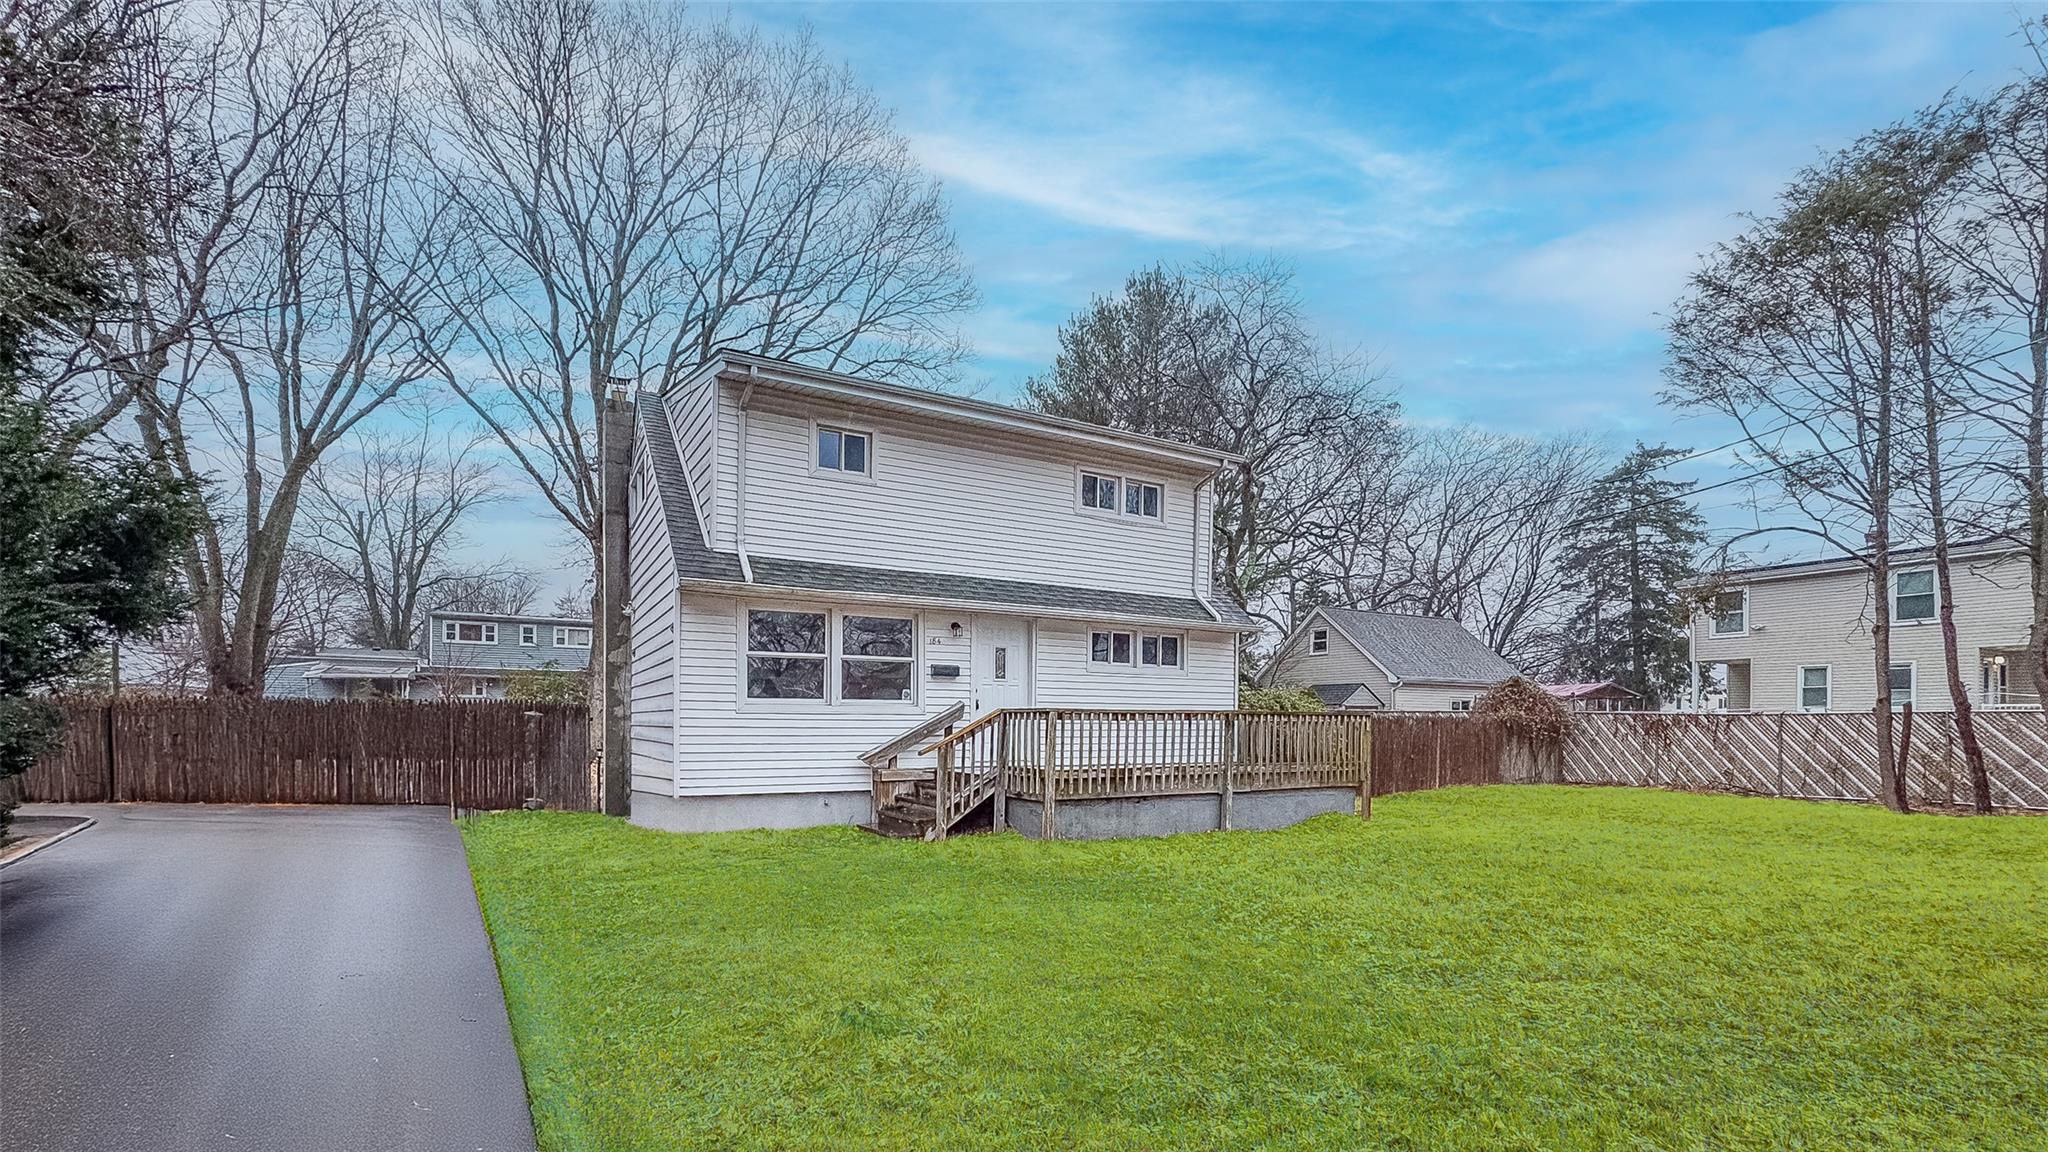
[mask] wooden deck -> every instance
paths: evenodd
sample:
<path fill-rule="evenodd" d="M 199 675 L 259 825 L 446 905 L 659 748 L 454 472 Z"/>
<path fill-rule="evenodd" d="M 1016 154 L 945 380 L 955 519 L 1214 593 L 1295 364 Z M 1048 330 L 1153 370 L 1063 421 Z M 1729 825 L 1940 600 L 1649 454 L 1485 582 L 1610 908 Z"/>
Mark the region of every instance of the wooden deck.
<path fill-rule="evenodd" d="M 994 828 L 1003 829 L 1010 799 L 1032 800 L 1044 806 L 1043 826 L 1056 839 L 1059 802 L 1210 794 L 1220 798 L 1220 827 L 1229 829 L 1234 796 L 1245 792 L 1341 788 L 1356 791 L 1358 813 L 1369 816 L 1372 790 L 1372 720 L 1356 714 L 1290 714 L 1223 711 L 1134 711 L 1025 709 L 994 711 L 924 746 L 919 752 L 934 755 L 932 839 L 942 838 L 969 813 L 990 802 Z"/>

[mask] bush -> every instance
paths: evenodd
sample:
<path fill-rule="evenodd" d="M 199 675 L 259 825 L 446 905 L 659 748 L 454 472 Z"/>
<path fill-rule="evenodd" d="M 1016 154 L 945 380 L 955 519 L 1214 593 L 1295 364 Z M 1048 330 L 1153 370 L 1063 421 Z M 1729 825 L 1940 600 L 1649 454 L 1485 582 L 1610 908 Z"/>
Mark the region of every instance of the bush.
<path fill-rule="evenodd" d="M 542 668 L 508 671 L 504 677 L 505 699 L 525 703 L 555 703 L 570 704 L 587 703 L 590 699 L 590 679 L 586 673 L 563 670 L 553 661 L 548 661 Z"/>
<path fill-rule="evenodd" d="M 1294 713 L 1312 713 L 1326 710 L 1319 698 L 1305 687 L 1294 685 L 1264 687 L 1251 685 L 1241 685 L 1239 695 L 1239 708 L 1244 711 Z"/>
<path fill-rule="evenodd" d="M 1516 676 L 1495 687 L 1479 699 L 1473 707 L 1473 715 L 1491 717 L 1502 721 L 1511 733 L 1540 744 L 1555 746 L 1561 744 L 1571 724 L 1571 714 L 1561 700 L 1526 678 Z"/>

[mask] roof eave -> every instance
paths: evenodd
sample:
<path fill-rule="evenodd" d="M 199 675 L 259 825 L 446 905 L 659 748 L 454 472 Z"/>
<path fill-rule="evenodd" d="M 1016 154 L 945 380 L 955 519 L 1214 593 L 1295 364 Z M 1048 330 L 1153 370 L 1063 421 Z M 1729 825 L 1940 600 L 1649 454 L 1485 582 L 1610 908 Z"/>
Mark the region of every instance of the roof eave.
<path fill-rule="evenodd" d="M 911 607 L 985 612 L 1168 628 L 1184 631 L 1202 631 L 1253 634 L 1260 630 L 1254 625 L 1240 625 L 1218 620 L 1101 611 L 997 601 L 866 592 L 738 581 L 710 580 L 684 577 L 677 581 L 679 589 L 746 596 L 829 600 Z"/>
<path fill-rule="evenodd" d="M 891 384 L 739 352 L 720 352 L 684 379 L 685 386 L 694 386 L 707 375 L 773 385 L 778 384 L 886 404 L 898 408 L 1000 429 L 1126 452 L 1214 473 L 1246 461 L 1242 456 L 988 402 Z"/>

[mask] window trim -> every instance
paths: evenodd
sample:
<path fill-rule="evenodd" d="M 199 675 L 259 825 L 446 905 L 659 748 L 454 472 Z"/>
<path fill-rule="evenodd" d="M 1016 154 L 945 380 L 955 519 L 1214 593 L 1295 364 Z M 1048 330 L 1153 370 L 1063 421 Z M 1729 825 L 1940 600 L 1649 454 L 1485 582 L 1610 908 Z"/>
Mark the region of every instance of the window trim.
<path fill-rule="evenodd" d="M 1914 626 L 1919 626 L 1934 623 L 1939 617 L 1940 609 L 1939 582 L 1934 568 L 1909 568 L 1891 572 L 1889 576 L 1890 590 L 1890 618 L 1893 623 Z M 1912 594 L 1918 596 L 1927 596 L 1931 604 L 1931 611 L 1927 616 L 1907 618 L 1901 615 L 1899 608 L 1899 581 L 1903 576 L 1924 574 L 1930 578 L 1928 592 Z"/>
<path fill-rule="evenodd" d="M 588 649 L 594 647 L 594 627 L 587 625 L 554 625 L 552 632 L 552 646 L 558 648 L 579 648 Z M 566 635 L 579 630 L 586 633 L 585 641 L 581 644 L 572 643 Z"/>
<path fill-rule="evenodd" d="M 538 624 L 520 624 L 519 629 L 519 646 L 524 647 L 538 647 Z"/>
<path fill-rule="evenodd" d="M 1138 667 L 1139 645 L 1139 633 L 1136 629 L 1109 627 L 1089 627 L 1086 645 L 1087 656 L 1086 663 L 1091 672 L 1116 669 L 1134 669 Z M 1129 637 L 1128 660 L 1120 661 L 1115 660 L 1115 640 L 1117 636 Z M 1095 639 L 1098 635 L 1109 637 L 1108 659 L 1098 660 L 1095 655 Z"/>
<path fill-rule="evenodd" d="M 860 483 L 875 483 L 876 438 L 872 427 L 844 420 L 822 419 L 814 417 L 809 420 L 809 433 L 806 450 L 806 458 L 810 474 L 818 477 Z M 857 472 L 841 468 L 829 468 L 820 464 L 818 458 L 818 440 L 822 431 L 859 435 L 866 439 L 865 470 Z M 840 455 L 843 461 L 843 446 Z"/>
<path fill-rule="evenodd" d="M 925 633 L 923 614 L 917 611 L 883 606 L 848 606 L 812 601 L 742 601 L 735 603 L 735 712 L 791 712 L 802 713 L 838 709 L 900 713 L 921 712 L 924 707 L 924 677 L 919 673 Z M 911 627 L 911 649 L 909 657 L 850 657 L 858 659 L 908 663 L 911 669 L 909 700 L 855 700 L 842 698 L 840 683 L 843 648 L 843 620 L 846 615 L 910 621 Z M 747 642 L 748 612 L 771 611 L 823 614 L 826 618 L 825 652 L 821 654 L 801 653 L 753 653 Z M 747 691 L 749 655 L 822 659 L 824 663 L 822 696 L 814 699 L 750 697 Z"/>
<path fill-rule="evenodd" d="M 1711 603 L 1706 606 L 1707 633 L 1710 638 L 1726 638 L 1744 636 L 1751 632 L 1751 610 L 1750 591 L 1747 586 L 1737 588 L 1721 589 L 1716 592 L 1716 601 L 1721 595 L 1736 594 L 1742 596 L 1742 627 L 1736 630 L 1722 631 L 1719 627 L 1719 617 L 1716 604 Z"/>
<path fill-rule="evenodd" d="M 1908 670 L 1908 683 L 1904 703 L 1910 703 L 1918 710 L 1917 692 L 1918 684 L 1917 660 L 1895 661 L 1888 667 L 1887 675 L 1888 679 L 1891 669 L 1904 668 Z M 1891 708 L 1896 712 L 1903 708 L 1895 688 Z"/>
<path fill-rule="evenodd" d="M 1167 485 L 1164 480 L 1077 464 L 1074 468 L 1073 497 L 1074 510 L 1079 514 L 1154 527 L 1164 527 L 1167 522 Z M 1113 508 L 1089 506 L 1083 502 L 1082 489 L 1085 477 L 1114 480 L 1119 486 L 1119 493 Z M 1125 511 L 1126 494 L 1135 486 L 1156 488 L 1159 492 L 1159 513 L 1156 517 Z"/>
<path fill-rule="evenodd" d="M 1796 711 L 1812 713 L 1826 713 L 1832 711 L 1832 664 L 1798 666 L 1795 672 L 1795 690 L 1794 703 Z M 1820 687 L 1825 694 L 1824 704 L 1817 708 L 1807 706 L 1805 702 L 1805 673 L 1812 670 L 1823 670 L 1826 674 L 1825 683 Z"/>
<path fill-rule="evenodd" d="M 492 621 L 452 619 L 443 619 L 442 639 L 445 644 L 494 645 L 498 642 L 497 623 Z M 479 629 L 479 635 L 483 638 L 475 640 L 464 640 L 459 638 L 461 624 L 475 624 Z"/>
<path fill-rule="evenodd" d="M 1329 648 L 1329 631 L 1327 627 L 1311 629 L 1309 634 L 1308 651 L 1310 655 L 1328 654 Z"/>

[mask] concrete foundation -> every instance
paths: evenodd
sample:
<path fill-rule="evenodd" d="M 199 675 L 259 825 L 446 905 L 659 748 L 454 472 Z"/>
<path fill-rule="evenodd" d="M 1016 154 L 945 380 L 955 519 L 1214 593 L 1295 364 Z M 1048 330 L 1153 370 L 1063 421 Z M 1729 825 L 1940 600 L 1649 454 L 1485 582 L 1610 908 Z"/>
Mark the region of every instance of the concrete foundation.
<path fill-rule="evenodd" d="M 1055 807 L 1059 839 L 1092 840 L 1158 836 L 1216 830 L 1221 827 L 1221 796 L 1214 793 L 1147 797 L 1062 800 Z M 1322 814 L 1355 812 L 1356 791 L 1347 787 L 1234 793 L 1232 800 L 1231 827 L 1238 830 L 1263 830 L 1285 827 Z M 1007 803 L 1008 826 L 1029 838 L 1045 838 L 1043 803 L 1035 800 L 1010 798 Z"/>
<path fill-rule="evenodd" d="M 842 792 L 675 797 L 636 791 L 632 796 L 630 820 L 636 824 L 672 832 L 698 832 L 797 828 L 867 822 L 871 817 L 871 796 L 865 792 Z"/>

